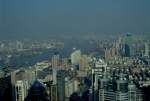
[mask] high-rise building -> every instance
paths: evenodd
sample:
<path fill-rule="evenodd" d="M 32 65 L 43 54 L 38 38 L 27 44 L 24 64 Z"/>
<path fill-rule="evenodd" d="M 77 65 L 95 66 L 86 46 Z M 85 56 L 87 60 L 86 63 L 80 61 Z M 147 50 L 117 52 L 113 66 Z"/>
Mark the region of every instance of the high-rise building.
<path fill-rule="evenodd" d="M 16 72 L 14 70 L 13 73 L 12 71 L 10 75 L 11 79 L 12 91 L 12 101 L 15 101 L 16 99 L 15 97 L 16 93 L 15 95 L 15 90 L 16 78 Z"/>
<path fill-rule="evenodd" d="M 125 57 L 129 57 L 134 55 L 133 43 L 133 39 L 131 33 L 127 33 L 124 39 L 124 45 Z"/>
<path fill-rule="evenodd" d="M 110 49 L 107 49 L 106 47 L 105 52 L 105 60 L 109 60 L 111 58 L 111 54 Z"/>
<path fill-rule="evenodd" d="M 150 45 L 147 43 L 145 43 L 145 52 L 144 56 L 147 57 L 149 57 L 150 53 Z"/>
<path fill-rule="evenodd" d="M 60 64 L 60 57 L 59 53 L 55 53 L 52 57 L 51 64 L 52 62 L 52 68 L 59 68 Z"/>
<path fill-rule="evenodd" d="M 65 101 L 65 83 L 66 71 L 62 70 L 59 70 L 57 73 L 57 82 L 58 96 L 58 101 Z"/>
<path fill-rule="evenodd" d="M 29 69 L 30 70 L 26 70 L 25 73 L 25 78 L 24 79 L 28 81 L 29 84 L 33 84 L 34 80 L 35 82 L 36 76 L 36 75 L 34 71 Z"/>
<path fill-rule="evenodd" d="M 55 68 L 51 69 L 53 70 L 52 81 L 53 79 L 53 84 L 57 84 L 57 69 Z"/>
<path fill-rule="evenodd" d="M 44 84 L 36 80 L 30 88 L 27 96 L 24 101 L 49 101 L 48 98 L 48 96 L 46 88 Z"/>
<path fill-rule="evenodd" d="M 79 63 L 79 70 L 81 71 L 85 71 L 89 70 L 89 62 L 88 64 L 89 60 L 88 62 L 88 56 L 86 55 L 82 55 Z"/>
<path fill-rule="evenodd" d="M 62 61 L 62 67 L 65 69 L 70 69 L 68 68 L 69 66 L 69 59 L 67 58 L 63 58 Z"/>
<path fill-rule="evenodd" d="M 143 101 L 143 98 L 142 91 L 138 89 L 134 83 L 132 82 L 130 82 L 128 86 L 128 99 L 129 97 L 128 101 Z"/>
<path fill-rule="evenodd" d="M 78 91 L 78 83 L 76 79 L 72 79 L 71 77 L 71 79 L 68 77 L 66 77 L 65 80 L 65 94 L 66 100 L 70 98 L 68 97 L 72 96 L 70 95 L 73 94 L 73 93 Z"/>
<path fill-rule="evenodd" d="M 92 68 L 92 85 L 94 86 L 94 90 L 97 90 L 98 88 L 98 81 L 101 76 L 102 78 L 104 71 L 106 73 L 107 64 L 103 61 L 103 60 L 99 59 L 95 61 L 95 66 L 96 67 Z"/>
<path fill-rule="evenodd" d="M 115 101 L 113 100 L 115 96 L 114 97 L 114 92 L 112 91 L 108 91 L 109 79 L 108 78 L 104 76 L 103 78 L 99 80 L 99 85 L 98 83 L 99 88 L 98 86 L 99 94 L 99 101 L 105 101 L 107 100 L 110 101 L 108 100 Z M 111 94 L 108 93 L 112 92 L 111 93 Z M 108 95 L 109 95 L 109 96 L 108 97 Z M 112 97 L 109 97 L 110 96 Z"/>
<path fill-rule="evenodd" d="M 138 88 L 136 86 L 133 82 L 133 81 L 128 80 L 124 77 L 119 76 L 119 79 L 113 79 L 109 77 L 103 76 L 103 78 L 99 78 L 98 86 L 99 92 L 99 101 L 143 101 L 143 95 L 142 91 Z M 95 99 L 94 101 L 96 101 Z"/>
<path fill-rule="evenodd" d="M 50 101 L 58 101 L 57 98 L 58 97 L 57 92 L 57 85 L 52 84 L 50 87 Z"/>
<path fill-rule="evenodd" d="M 58 98 L 57 94 L 58 96 L 57 91 L 57 85 L 52 83 L 54 82 L 53 81 L 49 81 L 44 83 L 46 86 L 47 94 L 48 92 L 49 101 L 58 101 L 57 96 Z"/>
<path fill-rule="evenodd" d="M 14 86 L 16 83 L 16 72 L 14 71 L 15 72 L 11 72 L 11 84 Z"/>
<path fill-rule="evenodd" d="M 79 50 L 75 50 L 71 55 L 71 63 L 74 65 L 79 65 L 79 64 L 81 57 L 81 51 Z"/>
<path fill-rule="evenodd" d="M 1 66 L 0 67 L 0 78 L 4 77 L 5 75 L 5 74 Z"/>
<path fill-rule="evenodd" d="M 125 81 L 122 77 L 118 80 L 117 81 L 117 86 L 116 97 L 116 101 L 128 101 L 128 83 L 126 79 Z"/>
<path fill-rule="evenodd" d="M 12 89 L 11 80 L 10 76 L 4 76 L 6 77 L 1 77 L 0 80 L 0 100 L 5 101 L 16 101 L 12 99 L 13 95 L 12 97 Z"/>
<path fill-rule="evenodd" d="M 17 82 L 16 80 L 15 89 L 16 94 L 15 92 L 16 96 L 16 101 L 24 101 L 25 97 L 25 93 L 24 84 L 22 80 L 18 80 Z"/>
<path fill-rule="evenodd" d="M 108 60 L 113 58 L 117 56 L 117 49 L 113 47 L 114 48 L 106 49 L 105 50 L 105 60 Z"/>

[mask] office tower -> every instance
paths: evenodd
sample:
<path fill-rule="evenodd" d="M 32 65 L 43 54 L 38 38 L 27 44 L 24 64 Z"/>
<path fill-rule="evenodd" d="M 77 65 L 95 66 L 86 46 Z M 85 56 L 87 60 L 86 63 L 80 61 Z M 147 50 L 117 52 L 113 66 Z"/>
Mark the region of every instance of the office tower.
<path fill-rule="evenodd" d="M 133 43 L 133 39 L 131 33 L 127 33 L 125 37 L 124 38 L 124 47 L 125 53 L 125 57 L 129 57 L 134 55 Z"/>
<path fill-rule="evenodd" d="M 117 80 L 117 86 L 116 97 L 116 101 L 128 101 L 128 84 L 127 80 L 123 77 L 121 76 L 119 80 Z"/>
<path fill-rule="evenodd" d="M 11 72 L 11 84 L 14 85 L 16 84 L 16 72 L 14 71 L 15 72 Z"/>
<path fill-rule="evenodd" d="M 149 48 L 150 48 L 148 43 L 145 43 L 145 52 L 144 56 L 147 57 L 149 57 L 150 53 Z"/>
<path fill-rule="evenodd" d="M 44 83 L 46 86 L 46 88 L 48 93 L 49 101 L 58 101 L 57 96 L 58 98 L 57 93 L 57 85 L 52 83 L 54 82 L 53 81 L 49 81 Z"/>
<path fill-rule="evenodd" d="M 143 95 L 141 90 L 139 90 L 133 82 L 134 81 L 131 81 L 128 86 L 128 99 L 129 97 L 128 101 L 143 101 Z"/>
<path fill-rule="evenodd" d="M 98 88 L 98 79 L 103 76 L 104 71 L 106 73 L 107 64 L 102 60 L 100 59 L 96 59 L 94 68 L 92 68 L 92 84 L 94 88 L 94 90 L 97 90 Z"/>
<path fill-rule="evenodd" d="M 35 82 L 36 76 L 36 75 L 34 71 L 30 69 L 29 69 L 25 71 L 25 76 L 26 74 L 25 79 L 26 80 L 27 80 L 29 84 L 33 84 L 34 80 Z"/>
<path fill-rule="evenodd" d="M 97 92 L 99 89 L 99 81 L 101 77 L 102 79 L 104 72 L 106 77 L 106 71 L 107 65 L 103 60 L 98 58 L 99 59 L 94 58 L 93 61 L 94 59 L 93 63 L 94 61 L 94 67 L 92 69 L 92 95 L 93 93 L 92 97 L 93 101 L 97 101 L 98 97 L 95 96 L 97 96 Z"/>
<path fill-rule="evenodd" d="M 74 65 L 79 65 L 79 64 L 81 57 L 81 51 L 79 50 L 75 50 L 71 55 L 71 63 Z"/>
<path fill-rule="evenodd" d="M 126 57 L 130 57 L 130 46 L 128 44 L 124 44 L 124 56 Z"/>
<path fill-rule="evenodd" d="M 27 96 L 25 99 L 25 101 L 49 101 L 48 98 L 48 96 L 45 85 L 40 82 L 36 80 L 30 88 Z"/>
<path fill-rule="evenodd" d="M 10 76 L 7 76 L 0 78 L 0 100 L 5 101 L 16 101 L 12 99 L 13 95 L 12 97 L 12 89 L 11 80 Z"/>
<path fill-rule="evenodd" d="M 0 69 L 0 78 L 4 77 L 5 75 L 4 71 L 3 70 L 1 66 Z"/>
<path fill-rule="evenodd" d="M 109 79 L 104 76 L 103 78 L 99 80 L 98 85 L 99 83 L 98 87 L 99 86 L 98 88 L 99 92 L 99 101 L 105 101 L 106 100 L 107 92 L 107 87 L 109 83 Z"/>
<path fill-rule="evenodd" d="M 58 94 L 57 89 L 57 85 L 56 84 L 52 84 L 50 87 L 50 101 L 58 101 L 57 98 L 58 97 L 57 92 Z"/>
<path fill-rule="evenodd" d="M 137 97 L 136 92 L 136 87 L 133 83 L 132 81 L 131 83 L 129 83 L 128 87 L 128 91 L 129 101 L 136 101 L 136 95 Z"/>
<path fill-rule="evenodd" d="M 15 89 L 16 94 L 15 92 L 16 96 L 16 101 L 24 101 L 25 97 L 25 93 L 24 84 L 22 80 L 18 80 L 17 82 L 16 80 Z"/>
<path fill-rule="evenodd" d="M 77 82 L 77 80 L 73 78 L 67 77 L 65 79 L 65 94 L 66 100 L 69 99 L 70 96 L 74 93 L 78 91 L 78 88 L 79 82 Z"/>
<path fill-rule="evenodd" d="M 105 60 L 108 60 L 116 57 L 117 55 L 117 49 L 113 47 L 114 48 L 106 49 L 105 50 Z"/>
<path fill-rule="evenodd" d="M 60 65 L 60 57 L 59 53 L 56 52 L 52 57 L 51 64 L 52 62 L 52 68 L 58 68 Z"/>
<path fill-rule="evenodd" d="M 70 68 L 68 68 L 69 66 L 69 59 L 67 58 L 63 58 L 62 61 L 62 65 L 65 70 Z"/>
<path fill-rule="evenodd" d="M 109 60 L 111 58 L 111 54 L 110 49 L 107 49 L 106 47 L 105 52 L 105 60 Z"/>
<path fill-rule="evenodd" d="M 24 96 L 27 97 L 29 88 L 30 88 L 31 84 L 33 84 L 33 82 L 31 83 L 27 80 L 25 80 L 23 81 L 24 85 L 23 83 L 24 87 Z"/>
<path fill-rule="evenodd" d="M 58 96 L 58 101 L 65 101 L 65 83 L 66 71 L 62 70 L 59 70 L 57 73 L 57 82 Z"/>
<path fill-rule="evenodd" d="M 15 101 L 16 99 L 15 97 L 16 93 L 15 95 L 15 90 L 16 78 L 16 72 L 14 70 L 13 73 L 12 71 L 10 75 L 11 79 L 12 91 L 12 101 Z"/>
<path fill-rule="evenodd" d="M 53 70 L 53 76 L 52 74 L 53 78 L 52 76 L 53 84 L 57 84 L 57 69 L 55 68 L 51 69 Z"/>
<path fill-rule="evenodd" d="M 86 55 L 82 55 L 79 63 L 79 70 L 81 71 L 85 71 L 89 70 L 89 69 L 88 56 Z"/>
<path fill-rule="evenodd" d="M 128 83 L 126 79 L 121 77 L 121 78 L 117 80 L 113 78 L 105 76 L 105 73 L 102 79 L 101 77 L 99 80 L 99 101 L 128 101 L 129 96 L 127 95 L 129 95 L 128 90 Z"/>
<path fill-rule="evenodd" d="M 123 40 L 122 36 L 119 36 L 116 42 L 115 49 L 116 47 L 116 52 L 117 56 L 120 56 L 121 54 L 121 45 L 123 44 Z"/>

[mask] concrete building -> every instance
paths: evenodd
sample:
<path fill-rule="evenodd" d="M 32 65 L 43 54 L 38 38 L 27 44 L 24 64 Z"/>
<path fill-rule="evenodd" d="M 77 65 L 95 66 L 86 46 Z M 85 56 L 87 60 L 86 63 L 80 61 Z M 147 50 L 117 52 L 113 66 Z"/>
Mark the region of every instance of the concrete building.
<path fill-rule="evenodd" d="M 71 55 L 71 63 L 74 65 L 78 65 L 80 61 L 81 57 L 81 51 L 79 50 L 75 50 Z"/>
<path fill-rule="evenodd" d="M 144 55 L 145 57 L 149 57 L 150 55 L 150 46 L 148 42 L 146 42 L 145 45 L 145 50 Z"/>
<path fill-rule="evenodd" d="M 52 57 L 51 61 L 52 67 L 53 68 L 59 68 L 59 67 L 61 63 L 60 59 L 60 55 L 57 53 L 55 53 Z"/>
<path fill-rule="evenodd" d="M 67 76 L 65 79 L 65 95 L 66 99 L 70 99 L 69 98 L 71 95 L 72 94 L 78 91 L 78 87 L 79 83 L 76 79 L 69 79 Z"/>
<path fill-rule="evenodd" d="M 65 83 L 66 71 L 62 70 L 61 70 L 57 72 L 57 82 L 58 96 L 58 101 L 65 101 Z"/>
<path fill-rule="evenodd" d="M 24 101 L 25 97 L 25 93 L 24 82 L 22 80 L 18 80 L 17 82 L 16 80 L 15 89 L 16 94 L 15 92 L 16 96 L 16 101 Z"/>
<path fill-rule="evenodd" d="M 89 69 L 89 63 L 88 56 L 86 55 L 82 55 L 79 63 L 79 70 L 82 71 L 88 71 Z"/>

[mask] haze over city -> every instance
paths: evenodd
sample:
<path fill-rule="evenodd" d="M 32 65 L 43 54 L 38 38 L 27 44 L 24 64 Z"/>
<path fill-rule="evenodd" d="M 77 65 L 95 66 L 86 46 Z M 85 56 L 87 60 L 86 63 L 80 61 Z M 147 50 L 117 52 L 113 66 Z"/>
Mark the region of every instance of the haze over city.
<path fill-rule="evenodd" d="M 77 36 L 90 34 L 94 33 L 101 36 L 105 35 L 125 33 L 130 32 L 136 34 L 148 34 L 150 31 L 150 0 L 91 0 L 35 0 L 1 0 L 0 3 L 0 39 L 10 39 L 35 38 L 39 39 L 40 38 L 59 37 L 66 36 Z"/>

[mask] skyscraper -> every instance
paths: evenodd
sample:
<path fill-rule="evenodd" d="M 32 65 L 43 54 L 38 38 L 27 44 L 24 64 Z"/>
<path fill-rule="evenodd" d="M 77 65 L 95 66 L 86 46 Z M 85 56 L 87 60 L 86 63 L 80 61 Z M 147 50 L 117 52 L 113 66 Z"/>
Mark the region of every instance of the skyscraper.
<path fill-rule="evenodd" d="M 4 77 L 0 78 L 0 100 L 7 101 L 13 101 L 12 96 L 13 98 L 12 93 L 12 89 L 11 80 L 10 76 L 6 76 L 8 77 Z M 15 100 L 15 99 L 14 98 L 14 100 Z"/>
<path fill-rule="evenodd" d="M 131 81 L 128 86 L 128 99 L 129 97 L 128 101 L 142 101 L 143 100 L 142 93 L 141 91 L 137 89 L 136 85 Z"/>
<path fill-rule="evenodd" d="M 117 82 L 117 86 L 116 97 L 116 101 L 128 101 L 128 84 L 127 80 L 123 79 L 123 77 L 120 77 L 119 81 L 118 79 Z"/>
<path fill-rule="evenodd" d="M 12 71 L 10 75 L 11 79 L 12 91 L 12 101 L 15 101 L 16 99 L 15 97 L 16 93 L 15 95 L 15 90 L 16 78 L 16 72 L 14 70 L 13 73 Z"/>
<path fill-rule="evenodd" d="M 131 52 L 130 48 L 131 49 L 129 45 L 128 44 L 124 44 L 124 56 L 126 57 L 130 57 L 130 50 Z"/>
<path fill-rule="evenodd" d="M 49 101 L 48 98 L 48 96 L 45 85 L 40 82 L 36 80 L 30 88 L 27 96 L 25 99 L 25 101 Z"/>
<path fill-rule="evenodd" d="M 79 50 L 75 50 L 71 55 L 71 63 L 74 65 L 79 65 L 79 62 L 81 58 L 81 51 Z"/>
<path fill-rule="evenodd" d="M 125 57 L 129 57 L 134 55 L 133 42 L 132 34 L 131 33 L 127 33 L 125 37 L 124 38 L 124 45 Z"/>
<path fill-rule="evenodd" d="M 25 91 L 24 84 L 22 80 L 18 80 L 15 85 L 15 90 L 16 94 L 15 92 L 16 96 L 16 101 L 24 101 L 25 97 Z"/>
<path fill-rule="evenodd" d="M 4 77 L 5 73 L 0 65 L 0 78 Z"/>
<path fill-rule="evenodd" d="M 57 89 L 57 85 L 56 84 L 52 84 L 50 87 L 50 101 L 58 101 L 57 97 L 59 96 L 56 94 L 58 94 Z"/>
<path fill-rule="evenodd" d="M 150 49 L 149 51 L 150 48 L 150 46 L 147 41 L 145 44 L 145 51 L 144 55 L 145 57 L 149 57 L 150 53 Z"/>
<path fill-rule="evenodd" d="M 58 96 L 58 101 L 65 101 L 65 83 L 66 71 L 62 70 L 61 70 L 57 72 L 57 82 Z"/>
<path fill-rule="evenodd" d="M 89 69 L 88 56 L 86 55 L 82 55 L 79 63 L 79 70 L 81 71 L 85 71 L 89 70 Z"/>
<path fill-rule="evenodd" d="M 51 64 L 52 62 L 52 68 L 58 68 L 60 65 L 60 57 L 59 53 L 56 52 L 52 57 Z"/>

